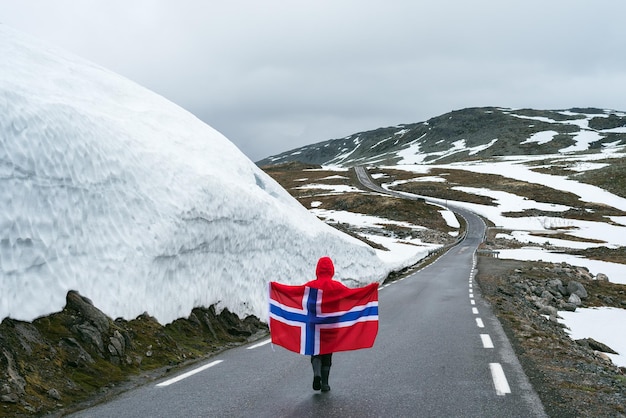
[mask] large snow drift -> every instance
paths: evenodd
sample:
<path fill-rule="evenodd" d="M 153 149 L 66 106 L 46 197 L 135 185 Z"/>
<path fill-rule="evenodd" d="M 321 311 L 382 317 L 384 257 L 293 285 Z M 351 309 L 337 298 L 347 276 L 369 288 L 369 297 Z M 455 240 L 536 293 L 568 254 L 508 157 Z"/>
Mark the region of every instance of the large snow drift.
<path fill-rule="evenodd" d="M 327 254 L 335 260 L 338 279 L 355 279 L 363 283 L 381 280 L 394 266 L 383 263 L 369 247 L 319 221 L 218 132 L 178 106 L 120 76 L 0 25 L 0 228 L 0 317 L 28 320 L 62 309 L 68 289 L 77 290 L 110 316 L 132 318 L 146 311 L 163 323 L 188 315 L 192 308 L 217 303 L 241 315 L 254 314 L 265 319 L 268 280 L 299 284 L 313 277 L 317 258 Z"/>

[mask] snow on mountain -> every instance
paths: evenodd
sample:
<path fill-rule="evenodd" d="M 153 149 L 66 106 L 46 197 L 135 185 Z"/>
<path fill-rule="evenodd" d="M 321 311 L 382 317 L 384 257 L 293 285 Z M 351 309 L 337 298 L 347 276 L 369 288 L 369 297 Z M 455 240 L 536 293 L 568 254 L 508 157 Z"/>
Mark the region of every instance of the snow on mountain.
<path fill-rule="evenodd" d="M 270 165 L 293 161 L 316 164 L 349 167 L 358 165 L 441 164 L 502 156 L 554 155 L 593 151 L 601 148 L 626 144 L 626 112 L 598 109 L 542 110 L 484 107 L 462 109 L 432 118 L 426 122 L 407 124 L 377 129 L 294 149 L 259 161 L 258 165 Z"/>
<path fill-rule="evenodd" d="M 156 94 L 110 71 L 0 25 L 0 236 L 0 317 L 28 320 L 62 309 L 67 291 L 73 289 L 92 299 L 95 305 L 111 317 L 133 318 L 146 311 L 164 324 L 188 315 L 193 307 L 217 304 L 241 315 L 252 314 L 265 318 L 267 284 L 271 279 L 293 284 L 312 279 L 317 258 L 329 254 L 336 263 L 337 278 L 365 283 L 381 280 L 392 270 L 412 263 L 410 259 L 384 263 L 370 247 L 333 229 L 317 219 L 241 153 L 229 140 L 188 112 Z"/>

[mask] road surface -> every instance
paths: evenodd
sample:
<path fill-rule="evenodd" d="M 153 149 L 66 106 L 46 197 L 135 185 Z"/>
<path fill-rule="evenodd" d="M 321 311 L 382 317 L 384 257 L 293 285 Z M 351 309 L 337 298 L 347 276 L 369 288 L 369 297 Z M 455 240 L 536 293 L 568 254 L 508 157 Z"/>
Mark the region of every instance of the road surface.
<path fill-rule="evenodd" d="M 226 351 L 191 369 L 128 392 L 107 403 L 76 413 L 74 417 L 321 417 L 546 417 L 544 409 L 521 367 L 500 325 L 474 283 L 476 249 L 482 240 L 485 228 L 483 221 L 472 213 L 457 209 L 467 222 L 468 230 L 463 240 L 431 264 L 409 276 L 379 288 L 379 332 L 374 348 L 334 354 L 330 378 L 331 391 L 326 393 L 311 390 L 312 374 L 309 358 L 272 346 L 268 340 Z"/>

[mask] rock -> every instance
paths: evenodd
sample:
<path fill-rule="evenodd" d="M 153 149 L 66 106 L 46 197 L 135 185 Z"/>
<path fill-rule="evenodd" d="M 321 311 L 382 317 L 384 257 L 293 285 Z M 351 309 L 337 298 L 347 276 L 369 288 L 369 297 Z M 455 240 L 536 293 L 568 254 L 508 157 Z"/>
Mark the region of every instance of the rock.
<path fill-rule="evenodd" d="M 594 338 L 584 338 L 586 339 L 582 339 L 576 340 L 577 343 L 581 345 L 586 346 L 592 349 L 592 350 L 613 354 L 619 354 L 606 345 L 593 339 Z"/>
<path fill-rule="evenodd" d="M 47 395 L 51 398 L 58 401 L 61 400 L 61 396 L 58 390 L 54 388 L 52 388 L 47 391 Z"/>
<path fill-rule="evenodd" d="M 539 313 L 543 315 L 547 315 L 551 317 L 556 317 L 558 314 L 558 312 L 556 308 L 555 307 L 544 305 L 546 306 L 544 306 L 540 308 Z"/>
<path fill-rule="evenodd" d="M 593 277 L 591 273 L 589 271 L 587 267 L 580 267 L 580 266 L 576 268 L 576 272 L 578 276 L 586 280 L 590 280 L 594 278 Z"/>
<path fill-rule="evenodd" d="M 116 329 L 113 336 L 109 338 L 110 342 L 109 349 L 112 355 L 115 355 L 119 357 L 123 357 L 125 353 L 125 340 L 121 333 Z M 113 346 L 114 350 L 112 351 L 110 346 Z"/>
<path fill-rule="evenodd" d="M 530 288 L 524 283 L 515 282 L 513 286 L 524 293 L 530 293 Z"/>
<path fill-rule="evenodd" d="M 541 295 L 541 298 L 547 303 L 554 301 L 554 296 L 550 291 L 546 290 L 544 290 Z"/>
<path fill-rule="evenodd" d="M 610 357 L 607 354 L 600 351 L 594 351 L 594 354 L 601 358 L 602 359 L 608 362 L 612 363 L 612 361 Z"/>
<path fill-rule="evenodd" d="M 98 352 L 102 355 L 104 352 L 104 345 L 103 341 L 102 334 L 95 326 L 88 323 L 83 323 L 74 326 L 71 330 L 76 334 L 78 334 L 83 342 L 90 344 L 96 347 Z"/>
<path fill-rule="evenodd" d="M 9 378 L 5 381 L 12 386 L 10 391 L 17 390 L 19 394 L 25 394 L 26 380 L 22 376 L 19 371 L 18 365 L 16 360 L 10 352 L 4 349 L 3 348 L 2 354 L 4 357 L 4 361 L 0 360 L 0 364 L 4 363 L 7 377 Z"/>
<path fill-rule="evenodd" d="M 579 296 L 575 293 L 574 293 L 569 296 L 568 301 L 569 304 L 572 304 L 576 306 L 580 306 L 582 303 L 582 302 Z"/>
<path fill-rule="evenodd" d="M 611 306 L 615 303 L 613 298 L 611 296 L 607 296 L 603 295 L 598 297 L 600 298 L 599 299 L 603 301 L 607 306 Z"/>
<path fill-rule="evenodd" d="M 91 356 L 80 344 L 76 339 L 69 337 L 61 339 L 59 346 L 67 352 L 67 364 L 73 367 L 78 367 L 90 365 L 96 363 Z"/>
<path fill-rule="evenodd" d="M 17 394 L 13 393 L 11 393 L 4 395 L 0 396 L 0 402 L 7 403 L 16 403 L 19 401 L 19 397 Z"/>
<path fill-rule="evenodd" d="M 574 294 L 578 295 L 581 299 L 584 299 L 588 297 L 587 291 L 586 290 L 582 284 L 576 281 L 573 280 L 568 283 L 567 289 L 569 294 Z"/>
<path fill-rule="evenodd" d="M 560 306 L 561 310 L 566 311 L 575 312 L 577 308 L 577 305 L 572 303 L 567 303 L 563 302 Z"/>
<path fill-rule="evenodd" d="M 43 338 L 37 329 L 32 324 L 24 322 L 16 321 L 14 323 L 16 334 L 19 339 L 21 347 L 25 350 L 28 355 L 32 355 L 33 351 L 32 347 L 38 345 L 43 344 Z"/>
<path fill-rule="evenodd" d="M 90 299 L 84 297 L 75 291 L 69 291 L 66 297 L 66 307 L 76 311 L 83 317 L 93 324 L 96 328 L 96 329 L 102 333 L 108 331 L 110 324 L 109 318 L 101 311 L 94 306 Z"/>
<path fill-rule="evenodd" d="M 600 281 L 609 282 L 609 279 L 607 275 L 603 273 L 598 273 L 595 278 L 596 280 Z"/>
<path fill-rule="evenodd" d="M 555 294 L 557 293 L 563 296 L 567 295 L 567 291 L 562 282 L 560 279 L 553 279 L 548 282 L 548 288 L 551 293 Z"/>

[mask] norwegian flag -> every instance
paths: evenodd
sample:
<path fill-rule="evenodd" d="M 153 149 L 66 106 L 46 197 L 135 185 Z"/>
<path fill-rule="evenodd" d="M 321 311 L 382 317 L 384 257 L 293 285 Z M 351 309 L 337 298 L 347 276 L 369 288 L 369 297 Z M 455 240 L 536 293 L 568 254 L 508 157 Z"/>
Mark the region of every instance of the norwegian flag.
<path fill-rule="evenodd" d="M 297 286 L 286 285 L 270 281 L 270 303 L 269 324 L 272 342 L 294 352 L 306 355 L 317 355 L 372 347 L 378 331 L 378 284 L 374 283 L 363 288 L 347 289 L 328 289 L 324 290 L 301 285 Z"/>

